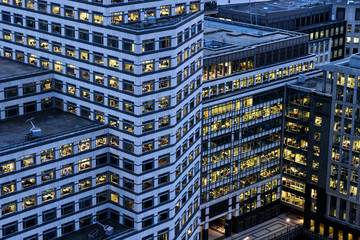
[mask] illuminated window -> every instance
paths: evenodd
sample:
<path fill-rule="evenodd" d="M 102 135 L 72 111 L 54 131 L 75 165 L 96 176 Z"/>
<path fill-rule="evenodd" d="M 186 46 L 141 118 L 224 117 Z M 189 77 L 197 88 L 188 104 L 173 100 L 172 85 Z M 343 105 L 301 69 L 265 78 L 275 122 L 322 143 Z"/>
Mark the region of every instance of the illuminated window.
<path fill-rule="evenodd" d="M 73 147 L 72 143 L 70 144 L 68 144 L 60 146 L 60 156 L 62 157 L 70 155 L 73 153 Z"/>
<path fill-rule="evenodd" d="M 316 126 L 321 126 L 322 124 L 322 117 L 316 116 L 315 117 L 315 123 L 314 121 L 315 125 Z"/>
<path fill-rule="evenodd" d="M 22 198 L 22 205 L 23 209 L 24 209 L 37 205 L 37 198 L 36 193 L 35 195 L 31 195 L 27 197 Z"/>
<path fill-rule="evenodd" d="M 9 160 L 11 161 L 7 161 L 0 164 L 0 174 L 2 174 L 14 171 L 15 169 L 15 161 L 13 160 Z"/>
<path fill-rule="evenodd" d="M 52 189 L 50 189 L 42 192 L 42 201 L 43 203 L 49 201 L 54 200 L 56 197 L 56 189 L 54 188 Z"/>
<path fill-rule="evenodd" d="M 69 185 L 65 185 L 61 187 L 61 196 L 63 196 L 73 193 L 74 189 L 73 190 L 73 185 L 71 184 Z"/>
<path fill-rule="evenodd" d="M 3 216 L 9 214 L 13 213 L 17 211 L 17 202 L 15 201 L 16 202 L 5 203 L 7 204 L 2 204 L 1 207 L 2 214 Z"/>
<path fill-rule="evenodd" d="M 94 23 L 103 24 L 103 16 L 102 14 L 97 12 L 93 12 L 93 21 Z"/>
<path fill-rule="evenodd" d="M 29 154 L 31 155 L 27 155 L 20 158 L 21 160 L 21 167 L 24 168 L 34 165 L 35 165 L 35 154 Z"/>

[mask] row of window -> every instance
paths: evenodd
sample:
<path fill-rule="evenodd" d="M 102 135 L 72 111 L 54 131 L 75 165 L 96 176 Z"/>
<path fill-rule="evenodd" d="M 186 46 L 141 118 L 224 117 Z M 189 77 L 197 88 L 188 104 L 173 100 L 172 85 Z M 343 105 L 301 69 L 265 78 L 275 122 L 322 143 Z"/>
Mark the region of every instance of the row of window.
<path fill-rule="evenodd" d="M 280 173 L 280 169 L 278 165 L 265 169 L 261 170 L 254 173 L 233 181 L 230 183 L 223 184 L 219 186 L 211 188 L 212 189 L 206 190 L 202 189 L 201 200 L 203 202 L 205 202 L 213 200 L 218 198 L 227 194 L 257 183 L 258 182 L 262 181 L 265 179 L 270 178 L 279 174 Z"/>
<path fill-rule="evenodd" d="M 120 39 L 118 36 L 110 35 L 104 35 L 104 33 L 92 31 L 92 32 L 87 29 L 80 28 L 78 29 L 72 26 L 64 25 L 64 26 L 56 22 L 49 23 L 47 20 L 41 19 L 37 20 L 32 17 L 24 17 L 18 14 L 13 14 L 13 22 L 12 20 L 12 16 L 10 12 L 2 11 L 2 20 L 5 22 L 13 23 L 42 31 L 49 32 L 59 35 L 80 40 L 80 41 L 91 42 L 95 44 L 105 46 L 116 49 L 120 49 L 129 53 L 146 53 L 169 48 L 173 46 L 181 44 L 202 31 L 203 26 L 203 22 L 201 21 L 181 31 L 175 36 L 165 36 L 157 38 L 143 40 L 140 44 L 131 39 L 124 38 Z M 30 47 L 37 47 L 36 36 L 27 35 L 25 40 L 25 36 L 20 32 L 13 32 L 15 42 L 23 44 L 26 42 Z M 56 42 L 52 42 L 52 46 L 51 48 L 48 40 L 40 37 L 38 47 L 48 51 L 52 48 L 52 51 L 61 55 L 62 53 L 61 43 Z M 4 29 L 3 30 L 4 39 L 12 40 L 11 31 Z M 81 55 L 81 59 L 86 60 L 86 55 Z M 74 57 L 70 52 L 68 55 Z"/>
<path fill-rule="evenodd" d="M 313 62 L 306 62 L 286 67 L 268 72 L 261 73 L 251 76 L 238 79 L 224 83 L 222 83 L 208 87 L 204 87 L 202 94 L 204 98 L 222 94 L 244 88 L 254 86 L 279 79 L 304 72 L 310 71 L 314 68 Z M 218 77 L 219 74 L 215 74 L 215 71 L 213 74 L 215 79 L 215 75 Z M 203 79 L 206 80 L 206 79 L 203 74 Z M 206 69 L 204 67 L 204 72 Z M 206 75 L 207 73 L 203 73 Z"/>
<path fill-rule="evenodd" d="M 344 32 L 344 26 L 338 26 L 334 27 L 334 25 L 331 29 L 327 29 L 314 32 L 311 32 L 310 35 L 310 41 L 315 40 L 320 38 L 324 38 L 333 37 L 335 35 L 343 34 Z"/>
<path fill-rule="evenodd" d="M 52 61 L 47 58 L 39 57 L 34 54 L 25 54 L 25 52 L 16 50 L 14 53 L 11 48 L 4 47 L 4 56 L 8 58 L 15 59 L 22 62 L 26 61 L 31 64 L 36 66 L 40 65 L 41 67 L 49 69 L 51 68 L 57 72 L 64 73 L 70 76 L 77 77 L 86 80 L 90 80 L 93 74 L 93 81 L 100 84 L 105 84 L 104 79 L 104 74 L 97 72 L 90 73 L 89 69 L 78 67 L 74 65 L 61 62 L 56 60 Z M 119 69 L 126 72 L 139 74 L 140 73 L 144 73 L 166 69 L 171 67 L 171 57 L 160 58 L 157 65 L 154 60 L 148 60 L 143 62 L 142 65 L 136 65 L 134 61 L 124 59 L 120 60 L 115 57 L 106 57 L 101 53 L 94 53 L 93 58 L 93 62 L 102 65 L 106 65 L 105 61 L 107 58 L 107 66 L 115 69 Z M 176 79 L 178 83 L 192 75 L 196 70 L 201 68 L 201 58 L 196 59 L 198 60 L 192 62 L 189 66 L 185 66 L 183 70 L 177 73 Z M 110 86 L 118 88 L 117 82 L 120 82 L 118 77 L 109 76 L 113 83 Z M 86 59 L 89 60 L 89 52 L 81 52 L 81 54 L 86 54 Z M 73 53 L 75 57 L 75 48 Z M 122 66 L 120 69 L 121 63 L 122 61 Z M 181 52 L 180 57 L 181 59 Z"/>
<path fill-rule="evenodd" d="M 17 221 L 2 225 L 2 232 L 3 236 L 10 236 L 16 234 L 19 230 L 19 225 L 23 225 L 21 229 L 27 230 L 40 224 L 42 218 L 42 222 L 52 221 L 57 218 L 57 209 L 56 208 L 46 211 L 42 212 L 40 216 L 36 215 L 32 215 L 28 217 L 22 219 L 22 221 Z M 25 240 L 38 240 L 40 239 L 45 240 L 49 240 L 54 239 L 58 236 L 58 232 L 56 227 L 54 228 L 48 229 L 39 234 L 32 235 L 28 237 L 22 238 Z M 102 221 L 108 219 L 119 222 L 120 217 L 120 213 L 110 208 L 109 210 L 103 210 L 96 213 L 96 217 L 98 221 Z M 61 229 L 61 236 L 75 231 L 75 221 L 70 221 L 72 222 L 65 223 L 58 227 Z M 78 219 L 79 229 L 89 226 L 93 224 L 93 215 L 88 215 Z M 62 205 L 61 208 L 61 214 L 65 215 L 70 214 L 74 211 L 74 202 Z"/>
<path fill-rule="evenodd" d="M 76 9 L 71 6 L 63 6 L 56 3 L 52 3 L 48 4 L 47 1 L 37 0 L 13 0 L 13 5 L 35 10 L 36 5 L 39 12 L 48 13 L 65 17 L 71 19 L 75 19 L 100 24 L 104 24 L 104 18 L 109 18 L 110 16 L 104 16 L 104 14 L 100 12 L 92 11 L 91 13 L 86 9 Z M 146 13 L 144 17 L 145 19 L 150 16 L 155 17 L 157 11 L 160 18 L 163 17 L 176 16 L 188 13 L 196 12 L 200 10 L 200 1 L 193 1 L 188 4 L 186 3 L 178 3 L 174 5 L 176 6 L 166 5 L 160 6 L 160 8 L 148 8 L 144 10 L 138 9 L 134 10 L 130 10 L 126 13 L 122 12 L 111 12 L 111 22 L 113 24 L 118 24 L 124 22 L 130 22 L 137 21 L 141 20 L 140 13 L 144 11 Z M 11 4 L 11 0 L 2 0 L 3 3 Z M 122 2 L 122 0 L 112 0 L 112 3 L 117 3 Z M 94 0 L 93 2 L 102 2 L 102 0 Z M 187 6 L 189 7 L 187 11 Z"/>
<path fill-rule="evenodd" d="M 171 136 L 168 134 L 155 139 L 144 141 L 140 148 L 143 153 L 170 145 Z M 177 158 L 181 156 L 181 152 L 185 152 L 200 138 L 200 129 L 197 129 L 195 133 L 182 143 L 180 147 L 177 149 L 175 154 Z M 135 146 L 134 142 L 126 139 L 121 140 L 118 137 L 112 136 L 109 141 L 110 145 L 120 147 L 122 141 L 122 148 L 127 151 L 131 152 L 135 152 Z M 181 139 L 181 132 L 184 136 L 195 124 L 195 118 L 191 117 L 189 122 L 184 123 L 182 127 L 177 130 L 176 135 L 176 140 Z M 7 118 L 17 116 L 19 115 L 19 106 L 17 105 L 5 107 L 5 117 Z M 24 103 L 24 113 L 31 113 L 37 111 L 37 101 Z M 110 115 L 108 117 L 108 124 L 114 127 L 120 128 L 118 117 Z M 105 123 L 105 117 L 104 113 L 95 110 L 93 113 L 95 119 L 100 122 Z M 80 105 L 80 115 L 83 117 L 90 118 L 92 113 L 90 110 Z M 53 106 L 52 99 L 43 99 L 41 102 L 42 109 L 46 109 Z M 126 132 L 134 129 L 134 123 L 129 121 L 124 120 L 123 127 Z M 77 106 L 67 101 L 67 110 L 71 113 L 77 114 Z M 60 151 L 60 158 L 74 153 L 73 144 L 69 144 L 67 153 Z M 56 103 L 55 104 L 57 108 L 64 109 L 64 104 L 61 99 L 55 99 Z M 154 122 L 144 122 L 143 129 L 149 128 L 153 127 Z M 200 121 L 200 113 L 196 113 L 196 122 Z M 165 121 L 171 121 L 168 119 L 161 119 L 161 123 Z M 107 144 L 106 140 L 98 146 Z"/>

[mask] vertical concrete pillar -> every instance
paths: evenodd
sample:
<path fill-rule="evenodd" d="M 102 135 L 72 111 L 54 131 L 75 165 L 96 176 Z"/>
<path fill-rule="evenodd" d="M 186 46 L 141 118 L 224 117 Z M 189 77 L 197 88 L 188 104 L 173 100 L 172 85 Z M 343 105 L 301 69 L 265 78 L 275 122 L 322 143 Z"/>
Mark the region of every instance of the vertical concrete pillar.
<path fill-rule="evenodd" d="M 208 235 L 209 223 L 205 223 L 202 229 L 202 240 L 208 240 Z"/>
<path fill-rule="evenodd" d="M 225 223 L 225 236 L 227 237 L 231 236 L 232 226 L 232 221 L 231 223 L 232 218 L 232 214 L 230 213 L 226 216 Z"/>

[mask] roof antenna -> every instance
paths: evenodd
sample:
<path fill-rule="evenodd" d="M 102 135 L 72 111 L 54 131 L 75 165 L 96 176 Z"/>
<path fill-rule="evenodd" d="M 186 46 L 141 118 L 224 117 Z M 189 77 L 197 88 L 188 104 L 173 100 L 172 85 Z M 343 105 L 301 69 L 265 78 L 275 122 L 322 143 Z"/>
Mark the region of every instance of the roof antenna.
<path fill-rule="evenodd" d="M 26 135 L 26 139 L 29 140 L 30 140 L 41 137 L 42 135 L 42 133 L 41 128 L 36 127 L 33 122 L 33 121 L 35 117 L 33 117 L 29 119 L 24 122 L 30 122 L 31 126 L 32 124 L 32 129 L 31 127 L 30 132 Z"/>

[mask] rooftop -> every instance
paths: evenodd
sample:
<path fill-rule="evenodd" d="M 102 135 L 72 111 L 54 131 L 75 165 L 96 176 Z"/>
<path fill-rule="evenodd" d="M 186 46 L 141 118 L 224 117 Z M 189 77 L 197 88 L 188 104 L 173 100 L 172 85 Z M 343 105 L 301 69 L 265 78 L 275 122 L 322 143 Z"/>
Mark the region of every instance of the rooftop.
<path fill-rule="evenodd" d="M 248 24 L 244 23 L 220 20 L 206 17 L 204 23 L 205 26 L 204 31 L 204 35 L 205 40 L 204 49 L 204 56 L 206 56 L 235 50 L 249 48 L 261 44 L 283 40 L 294 37 L 303 35 L 298 33 L 265 27 Z"/>
<path fill-rule="evenodd" d="M 91 126 L 96 126 L 100 124 L 84 118 L 82 118 L 73 114 L 65 112 L 56 109 L 53 109 L 20 116 L 0 121 L 0 151 L 5 149 L 9 147 L 9 145 L 22 144 L 29 142 L 30 144 L 31 140 L 26 142 L 26 136 L 31 128 L 31 124 L 25 120 L 34 117 L 33 124 L 37 127 L 41 128 L 42 132 L 42 137 L 33 141 L 45 139 L 51 136 L 57 136 L 55 135 L 65 134 L 82 129 L 84 130 Z"/>
<path fill-rule="evenodd" d="M 315 7 L 328 5 L 330 4 L 324 4 L 323 1 L 313 0 L 271 0 L 273 1 L 258 2 L 249 4 L 249 3 L 236 4 L 222 5 L 221 8 L 226 9 L 231 9 L 232 11 L 236 11 L 249 13 L 250 11 L 254 14 L 264 15 L 266 14 L 278 12 L 283 11 L 288 11 L 309 8 L 313 8 Z"/>
<path fill-rule="evenodd" d="M 0 57 L 0 66 L 1 64 L 0 73 L 0 80 L 12 77 L 11 78 L 19 76 L 23 76 L 32 74 L 37 73 L 50 71 L 45 69 L 34 66 L 30 64 L 27 64 L 17 61 L 6 58 Z"/>
<path fill-rule="evenodd" d="M 105 239 L 106 237 L 105 232 L 102 227 L 98 224 L 93 224 L 93 225 L 83 228 L 77 231 L 71 233 L 65 236 L 59 238 L 59 240 L 88 240 L 88 234 L 95 230 L 98 230 L 98 234 L 95 235 L 93 239 Z M 113 222 L 108 220 L 106 220 L 100 223 L 111 226 L 115 229 L 113 235 L 116 235 L 127 232 L 129 229 L 122 225 Z"/>
<path fill-rule="evenodd" d="M 332 91 L 331 84 L 332 84 L 330 80 L 328 78 L 326 82 L 325 82 L 323 78 L 317 77 L 310 77 L 303 75 L 299 75 L 298 80 L 294 83 L 290 84 L 292 85 L 296 88 L 301 87 L 301 89 L 306 89 L 310 91 L 325 94 L 331 94 L 331 89 Z"/>

